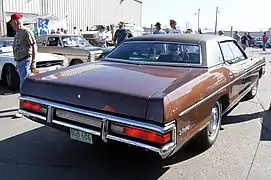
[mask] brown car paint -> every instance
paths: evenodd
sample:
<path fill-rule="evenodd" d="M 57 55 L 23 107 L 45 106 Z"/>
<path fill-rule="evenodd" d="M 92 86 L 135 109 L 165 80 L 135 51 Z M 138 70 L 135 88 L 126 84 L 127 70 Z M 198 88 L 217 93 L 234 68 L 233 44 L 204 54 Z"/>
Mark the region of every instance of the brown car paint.
<path fill-rule="evenodd" d="M 203 128 L 206 126 L 210 119 L 210 115 L 211 109 L 216 101 L 223 101 L 223 113 L 232 106 L 239 102 L 242 94 L 244 92 L 256 82 L 265 63 L 265 59 L 247 59 L 246 61 L 230 65 L 223 63 L 211 67 L 207 67 L 207 53 L 206 42 L 214 40 L 218 42 L 226 40 L 234 41 L 232 38 L 215 36 L 187 35 L 178 36 L 174 35 L 152 35 L 140 37 L 132 38 L 126 41 L 165 41 L 176 42 L 199 43 L 202 47 L 202 67 L 174 67 L 143 65 L 137 65 L 125 63 L 112 62 L 108 59 L 95 63 L 76 66 L 41 74 L 28 78 L 25 82 L 22 89 L 21 94 L 46 99 L 55 100 L 59 102 L 73 104 L 87 108 L 102 109 L 107 105 L 115 109 L 118 113 L 138 118 L 155 123 L 164 124 L 176 119 L 178 137 L 176 150 Z M 91 99 L 81 100 L 71 97 L 76 95 L 77 91 L 81 91 L 86 88 L 86 96 L 91 96 L 90 92 L 95 88 L 101 90 L 99 96 L 91 106 L 86 105 Z M 104 97 L 110 98 L 107 93 L 122 94 L 121 98 L 128 97 L 135 97 L 129 99 L 131 102 L 126 101 L 108 102 Z M 104 67 L 93 70 L 80 70 L 80 68 L 90 68 L 96 65 Z M 53 92 L 43 91 L 39 90 L 47 87 L 53 88 Z M 40 88 L 34 89 L 30 87 L 36 83 Z M 65 74 L 68 71 L 76 71 L 73 75 Z M 189 130 L 183 133 L 182 128 L 189 127 Z M 139 110 L 133 112 L 133 108 Z M 100 103 L 94 105 L 99 101 L 104 103 Z"/>

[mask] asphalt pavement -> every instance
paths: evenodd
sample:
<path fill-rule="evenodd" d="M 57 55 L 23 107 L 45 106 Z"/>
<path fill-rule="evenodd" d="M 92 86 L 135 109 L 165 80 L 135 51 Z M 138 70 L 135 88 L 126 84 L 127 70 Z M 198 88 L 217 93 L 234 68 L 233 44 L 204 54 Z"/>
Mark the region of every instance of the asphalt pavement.
<path fill-rule="evenodd" d="M 0 180 L 63 180 L 85 180 L 122 179 L 126 180 L 139 179 L 150 180 L 154 179 L 173 180 L 193 180 L 247 180 L 267 180 L 271 179 L 271 110 L 270 106 L 271 98 L 270 94 L 271 90 L 270 82 L 271 76 L 271 50 L 263 53 L 260 49 L 253 50 L 248 48 L 248 56 L 265 56 L 267 60 L 267 72 L 260 82 L 260 88 L 258 94 L 253 100 L 246 102 L 241 102 L 228 116 L 223 119 L 223 124 L 217 141 L 214 146 L 204 152 L 196 152 L 192 147 L 188 146 L 168 160 L 161 161 L 147 152 L 139 151 L 133 148 L 115 144 L 94 146 L 71 140 L 67 134 L 58 131 L 38 124 L 24 118 L 16 119 L 11 118 L 16 112 L 0 113 Z M 7 90 L 2 83 L 0 86 L 0 109 L 6 109 L 16 107 L 18 102 L 18 94 Z"/>

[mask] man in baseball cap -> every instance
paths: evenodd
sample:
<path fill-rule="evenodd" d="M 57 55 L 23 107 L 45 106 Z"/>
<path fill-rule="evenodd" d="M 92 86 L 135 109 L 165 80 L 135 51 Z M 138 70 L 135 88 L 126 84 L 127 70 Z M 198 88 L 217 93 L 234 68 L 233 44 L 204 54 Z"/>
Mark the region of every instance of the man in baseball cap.
<path fill-rule="evenodd" d="M 154 30 L 153 34 L 166 34 L 166 32 L 165 31 L 161 29 L 161 23 L 159 22 L 158 21 L 155 25 L 156 29 Z"/>
<path fill-rule="evenodd" d="M 25 79 L 33 73 L 34 73 L 36 66 L 36 60 L 35 60 L 37 53 L 37 48 L 36 43 L 33 32 L 29 29 L 23 25 L 22 16 L 20 13 L 15 13 L 11 15 L 11 25 L 16 32 L 14 39 L 13 48 L 13 52 L 14 58 L 16 62 L 17 70 L 19 75 L 20 81 L 20 88 L 21 88 Z M 23 115 L 19 114 L 16 114 L 16 117 L 20 117 Z"/>

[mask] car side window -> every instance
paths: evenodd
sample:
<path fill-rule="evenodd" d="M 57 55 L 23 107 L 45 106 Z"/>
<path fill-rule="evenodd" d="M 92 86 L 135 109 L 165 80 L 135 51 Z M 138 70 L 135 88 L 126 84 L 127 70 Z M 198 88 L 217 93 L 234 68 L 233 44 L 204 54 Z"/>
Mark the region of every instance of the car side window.
<path fill-rule="evenodd" d="M 49 37 L 48 39 L 47 46 L 60 46 L 61 45 L 59 37 Z"/>
<path fill-rule="evenodd" d="M 230 63 L 231 65 L 231 63 L 234 59 L 235 58 L 231 50 L 229 44 L 228 46 L 228 42 L 222 42 L 221 44 L 220 42 L 220 47 L 223 55 L 224 61 Z"/>
<path fill-rule="evenodd" d="M 237 45 L 235 42 L 231 41 L 232 42 L 228 42 L 228 44 L 234 56 L 234 60 L 233 63 L 236 63 L 241 61 L 246 60 L 246 58 L 244 54 L 241 50 Z"/>
<path fill-rule="evenodd" d="M 46 46 L 46 38 L 44 37 L 42 38 L 37 39 L 37 46 Z"/>

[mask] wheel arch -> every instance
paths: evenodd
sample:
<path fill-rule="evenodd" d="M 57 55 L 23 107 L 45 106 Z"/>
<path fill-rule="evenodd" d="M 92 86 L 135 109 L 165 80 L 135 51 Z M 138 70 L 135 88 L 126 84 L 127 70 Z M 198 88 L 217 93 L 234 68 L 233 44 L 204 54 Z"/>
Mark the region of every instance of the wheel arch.
<path fill-rule="evenodd" d="M 83 64 L 83 60 L 82 60 L 78 58 L 75 58 L 70 61 L 70 65 L 73 65 L 75 61 L 81 61 Z"/>

